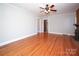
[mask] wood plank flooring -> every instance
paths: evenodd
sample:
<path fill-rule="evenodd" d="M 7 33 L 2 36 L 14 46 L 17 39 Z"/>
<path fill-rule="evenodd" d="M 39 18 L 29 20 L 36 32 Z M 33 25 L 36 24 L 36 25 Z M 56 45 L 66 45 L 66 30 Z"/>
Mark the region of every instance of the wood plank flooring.
<path fill-rule="evenodd" d="M 0 47 L 0 56 L 79 56 L 79 42 L 75 41 L 73 37 L 64 35 L 49 34 L 43 33 L 39 33 L 41 34 L 38 34 L 28 38 L 26 38 L 22 40 L 17 41 L 7 45 Z"/>

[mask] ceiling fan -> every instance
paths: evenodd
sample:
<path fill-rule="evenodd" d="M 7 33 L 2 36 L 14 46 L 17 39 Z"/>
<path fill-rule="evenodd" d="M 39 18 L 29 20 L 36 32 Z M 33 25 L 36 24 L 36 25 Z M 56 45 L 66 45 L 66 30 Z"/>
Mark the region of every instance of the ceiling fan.
<path fill-rule="evenodd" d="M 45 8 L 41 7 L 39 7 L 43 10 L 40 12 L 45 12 L 47 14 L 51 12 L 52 11 L 56 12 L 57 10 L 54 9 L 55 5 L 51 4 L 53 5 L 50 5 L 46 4 Z"/>

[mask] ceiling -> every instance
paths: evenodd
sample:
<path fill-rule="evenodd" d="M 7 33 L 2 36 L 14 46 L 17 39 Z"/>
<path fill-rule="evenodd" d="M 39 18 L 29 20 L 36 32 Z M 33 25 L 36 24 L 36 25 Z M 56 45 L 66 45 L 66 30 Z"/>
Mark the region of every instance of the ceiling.
<path fill-rule="evenodd" d="M 48 3 L 50 4 L 54 4 L 55 5 L 55 9 L 58 11 L 55 13 L 59 14 L 64 13 L 75 12 L 79 7 L 79 3 Z M 46 4 L 44 3 L 14 3 L 12 4 L 23 8 L 35 14 L 39 14 L 40 10 L 39 6 L 40 7 L 45 7 Z M 53 12 L 52 11 L 52 13 L 53 13 Z"/>

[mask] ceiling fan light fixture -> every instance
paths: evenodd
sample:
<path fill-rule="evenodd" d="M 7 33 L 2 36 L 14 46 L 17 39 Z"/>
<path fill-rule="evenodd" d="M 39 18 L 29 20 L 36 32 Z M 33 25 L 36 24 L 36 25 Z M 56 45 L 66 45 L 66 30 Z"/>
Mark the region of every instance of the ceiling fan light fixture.
<path fill-rule="evenodd" d="M 46 10 L 43 12 L 48 13 L 50 13 Z"/>

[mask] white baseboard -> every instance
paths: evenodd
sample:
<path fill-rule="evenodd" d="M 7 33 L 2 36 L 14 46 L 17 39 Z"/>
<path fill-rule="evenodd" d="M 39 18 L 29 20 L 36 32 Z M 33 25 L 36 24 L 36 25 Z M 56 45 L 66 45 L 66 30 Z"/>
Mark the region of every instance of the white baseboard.
<path fill-rule="evenodd" d="M 63 35 L 67 35 L 74 36 L 76 34 L 70 34 L 60 33 L 54 32 L 50 32 L 48 33 L 56 34 Z"/>
<path fill-rule="evenodd" d="M 8 41 L 1 43 L 0 42 L 0 46 L 3 46 L 16 41 L 29 37 L 37 34 L 38 33 L 34 33 L 34 34 L 27 35 L 19 38 Z"/>

